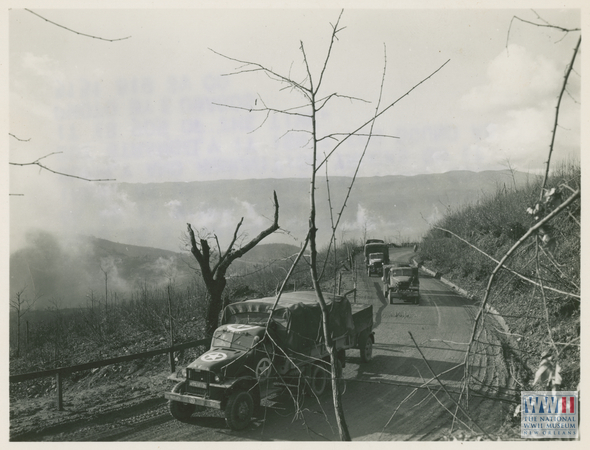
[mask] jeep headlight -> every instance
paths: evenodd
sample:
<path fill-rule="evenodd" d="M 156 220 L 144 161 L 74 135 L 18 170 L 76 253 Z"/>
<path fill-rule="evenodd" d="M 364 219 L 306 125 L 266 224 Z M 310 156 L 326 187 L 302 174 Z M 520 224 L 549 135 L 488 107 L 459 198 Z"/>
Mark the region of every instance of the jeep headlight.
<path fill-rule="evenodd" d="M 217 383 L 221 383 L 223 380 L 223 376 L 218 374 L 215 374 L 214 379 L 215 382 Z"/>

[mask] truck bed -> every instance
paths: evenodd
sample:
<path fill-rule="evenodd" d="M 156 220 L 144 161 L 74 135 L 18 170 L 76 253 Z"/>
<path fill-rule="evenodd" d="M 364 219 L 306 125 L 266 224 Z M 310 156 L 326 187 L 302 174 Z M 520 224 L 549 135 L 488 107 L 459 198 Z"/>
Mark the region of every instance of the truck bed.
<path fill-rule="evenodd" d="M 373 306 L 366 304 L 359 304 L 351 303 L 352 313 L 355 330 L 355 334 L 357 335 L 363 330 L 367 329 L 372 330 L 373 322 Z"/>

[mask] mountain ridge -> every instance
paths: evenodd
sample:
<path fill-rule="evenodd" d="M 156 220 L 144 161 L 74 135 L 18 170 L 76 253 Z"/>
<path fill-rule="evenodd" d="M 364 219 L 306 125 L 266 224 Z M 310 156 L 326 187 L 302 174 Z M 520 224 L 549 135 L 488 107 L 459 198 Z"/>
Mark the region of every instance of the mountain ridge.
<path fill-rule="evenodd" d="M 10 255 L 10 298 L 34 277 L 36 285 L 45 287 L 44 293 L 67 298 L 64 302 L 78 304 L 91 295 L 105 292 L 105 278 L 108 271 L 108 289 L 130 292 L 145 283 L 162 287 L 172 279 L 186 281 L 195 275 L 196 262 L 191 259 L 186 232 L 187 223 L 191 224 L 198 238 L 217 239 L 221 248 L 225 249 L 233 237 L 238 223 L 243 219 L 236 245 L 242 245 L 270 225 L 273 212 L 272 191 L 276 190 L 279 203 L 279 231 L 264 239 L 263 244 L 285 245 L 287 249 L 278 256 L 268 256 L 260 245 L 232 265 L 236 271 L 242 266 L 264 263 L 265 259 L 283 259 L 297 252 L 307 232 L 309 213 L 309 180 L 302 178 L 284 179 L 255 179 L 135 184 L 123 183 L 104 185 L 95 197 L 75 198 L 80 203 L 72 207 L 80 218 L 88 217 L 86 223 L 73 223 L 80 234 L 93 236 L 85 239 L 63 230 L 63 235 L 38 230 L 29 232 L 27 244 Z M 317 212 L 318 244 L 320 248 L 328 243 L 332 228 L 332 220 L 340 220 L 336 238 L 338 242 L 353 240 L 360 244 L 366 237 L 377 237 L 393 243 L 419 241 L 431 225 L 448 211 L 473 202 L 506 186 L 519 185 L 530 182 L 528 174 L 506 171 L 454 171 L 443 174 L 409 176 L 401 175 L 359 178 L 348 197 L 349 177 L 330 177 L 331 202 L 327 201 L 325 177 L 319 177 L 317 187 Z M 347 208 L 342 211 L 336 207 L 346 199 Z M 27 295 L 32 296 L 34 288 L 30 285 Z"/>

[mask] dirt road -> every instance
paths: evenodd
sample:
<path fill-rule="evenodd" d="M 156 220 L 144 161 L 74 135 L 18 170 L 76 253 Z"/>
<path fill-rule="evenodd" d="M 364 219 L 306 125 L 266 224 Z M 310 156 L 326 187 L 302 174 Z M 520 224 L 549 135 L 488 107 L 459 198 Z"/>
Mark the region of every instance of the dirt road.
<path fill-rule="evenodd" d="M 454 404 L 435 380 L 424 387 L 424 382 L 433 378 L 430 370 L 413 343 L 408 332 L 412 334 L 432 368 L 454 398 L 458 398 L 463 369 L 464 352 L 471 335 L 475 307 L 471 301 L 458 296 L 439 281 L 425 275 L 421 277 L 421 297 L 419 305 L 402 303 L 389 305 L 383 295 L 381 280 L 377 277 L 368 278 L 361 265 L 357 270 L 357 302 L 373 304 L 376 335 L 372 362 L 361 364 L 358 350 L 348 351 L 345 372 L 346 390 L 343 396 L 345 414 L 353 440 L 435 440 L 448 433 L 453 425 Z M 71 435 L 60 434 L 64 440 L 153 441 L 309 441 L 338 440 L 338 431 L 329 394 L 320 403 L 309 397 L 298 412 L 288 394 L 266 401 L 249 429 L 239 432 L 231 431 L 225 424 L 222 412 L 210 410 L 195 414 L 189 423 L 178 422 L 168 414 L 165 402 L 153 402 L 125 417 L 121 417 L 99 427 L 75 430 Z M 493 434 L 505 413 L 500 403 L 471 396 L 468 414 L 474 422 L 459 413 L 454 428 L 472 429 L 474 433 L 481 434 L 479 426 Z M 507 381 L 498 346 L 493 345 L 484 350 L 474 365 L 474 374 L 482 383 L 502 387 Z M 403 261 L 411 255 L 411 249 L 396 249 L 391 258 Z"/>

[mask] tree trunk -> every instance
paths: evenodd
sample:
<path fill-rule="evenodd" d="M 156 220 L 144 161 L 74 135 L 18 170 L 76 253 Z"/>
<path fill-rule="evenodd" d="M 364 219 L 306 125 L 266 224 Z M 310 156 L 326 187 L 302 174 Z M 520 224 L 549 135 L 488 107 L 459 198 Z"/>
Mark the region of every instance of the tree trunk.
<path fill-rule="evenodd" d="M 223 308 L 223 303 L 222 296 L 226 283 L 226 279 L 222 278 L 221 280 L 215 280 L 209 289 L 209 300 L 206 321 L 206 333 L 207 337 L 212 337 L 214 332 L 218 326 L 219 320 L 219 316 Z"/>
<path fill-rule="evenodd" d="M 206 239 L 200 238 L 198 244 L 193 230 L 190 224 L 187 225 L 191 246 L 191 252 L 199 264 L 201 270 L 201 274 L 209 295 L 209 301 L 206 320 L 205 332 L 207 337 L 211 337 L 218 325 L 219 316 L 224 306 L 223 297 L 223 292 L 226 286 L 227 282 L 225 275 L 230 266 L 234 260 L 242 256 L 257 245 L 262 240 L 279 229 L 278 218 L 279 220 L 279 205 L 276 192 L 273 192 L 274 206 L 274 219 L 272 224 L 243 246 L 238 249 L 234 249 L 239 233 L 240 228 L 243 222 L 243 217 L 237 225 L 232 239 L 227 249 L 223 254 L 219 248 L 219 260 L 213 265 L 211 261 L 211 253 L 209 245 Z"/>
<path fill-rule="evenodd" d="M 20 330 L 21 318 L 20 310 L 21 309 L 17 310 L 17 325 L 16 344 L 16 355 L 17 359 L 20 355 L 20 334 L 21 334 Z"/>

